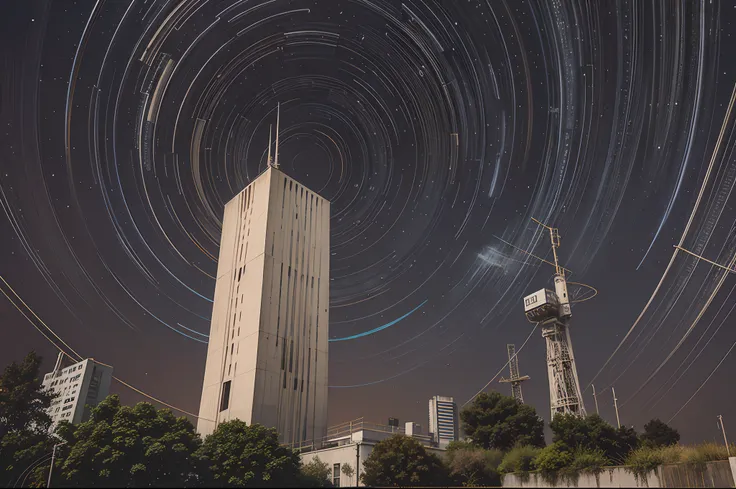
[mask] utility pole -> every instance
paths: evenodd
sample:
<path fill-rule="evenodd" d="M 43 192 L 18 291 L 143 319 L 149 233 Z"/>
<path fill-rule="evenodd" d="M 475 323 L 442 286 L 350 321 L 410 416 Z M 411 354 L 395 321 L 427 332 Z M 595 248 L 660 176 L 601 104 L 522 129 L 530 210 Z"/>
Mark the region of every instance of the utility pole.
<path fill-rule="evenodd" d="M 614 404 L 618 428 L 620 429 L 621 426 L 620 421 L 617 403 L 617 399 L 615 395 L 615 390 L 613 386 L 612 387 L 611 386 Z"/>
<path fill-rule="evenodd" d="M 724 442 L 726 446 L 727 450 L 727 454 L 729 458 L 731 457 L 729 444 L 726 435 L 725 428 L 723 422 L 722 415 L 718 415 L 717 417 L 720 423 L 720 426 L 723 434 Z"/>
<path fill-rule="evenodd" d="M 359 481 L 360 481 L 359 477 L 360 465 L 360 442 L 356 443 L 356 467 L 355 472 L 356 482 L 356 487 L 359 486 Z"/>
<path fill-rule="evenodd" d="M 51 487 L 51 481 L 54 464 L 55 458 L 55 453 L 57 449 L 57 447 L 67 442 L 61 442 L 63 443 L 58 443 L 53 446 L 51 461 L 46 487 L 49 488 Z"/>
<path fill-rule="evenodd" d="M 592 394 L 594 398 L 595 406 L 596 410 L 596 414 L 600 415 L 599 414 L 599 410 L 597 398 L 594 385 L 592 385 Z"/>

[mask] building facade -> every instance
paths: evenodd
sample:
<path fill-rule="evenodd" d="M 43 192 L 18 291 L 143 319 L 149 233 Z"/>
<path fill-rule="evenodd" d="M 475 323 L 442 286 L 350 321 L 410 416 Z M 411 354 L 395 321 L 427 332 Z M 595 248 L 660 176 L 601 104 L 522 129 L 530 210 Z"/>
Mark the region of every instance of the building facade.
<path fill-rule="evenodd" d="M 450 442 L 459 440 L 459 434 L 458 411 L 457 406 L 452 397 L 435 396 L 429 400 L 429 429 L 435 443 L 440 447 L 446 447 Z"/>
<path fill-rule="evenodd" d="M 95 406 L 108 395 L 112 377 L 112 368 L 97 363 L 90 359 L 87 359 L 70 366 L 62 368 L 63 353 L 60 353 L 53 371 L 45 375 L 42 384 L 43 388 L 49 390 L 56 395 L 47 412 L 51 416 L 52 422 L 50 429 L 52 432 L 60 421 L 67 421 L 73 424 L 78 424 L 90 418 L 90 408 Z"/>
<path fill-rule="evenodd" d="M 324 438 L 327 427 L 329 280 L 329 202 L 270 165 L 266 170 L 225 206 L 223 225 L 209 342 L 197 429 L 204 436 L 213 432 L 218 423 L 234 419 L 277 429 L 282 443 L 297 443 L 305 440 Z"/>
<path fill-rule="evenodd" d="M 411 422 L 405 423 L 405 428 L 389 425 L 383 425 L 366 422 L 361 418 L 339 425 L 330 427 L 327 435 L 321 443 L 316 444 L 309 441 L 304 445 L 292 447 L 300 451 L 300 456 L 303 463 L 307 464 L 316 458 L 327 464 L 330 471 L 328 477 L 334 487 L 348 487 L 365 486 L 359 478 L 364 472 L 364 465 L 377 443 L 397 434 L 401 434 L 412 437 L 424 446 L 427 451 L 441 457 L 445 456 L 447 450 L 435 446 L 430 436 L 422 435 L 418 424 Z M 315 449 L 318 445 L 323 448 Z"/>

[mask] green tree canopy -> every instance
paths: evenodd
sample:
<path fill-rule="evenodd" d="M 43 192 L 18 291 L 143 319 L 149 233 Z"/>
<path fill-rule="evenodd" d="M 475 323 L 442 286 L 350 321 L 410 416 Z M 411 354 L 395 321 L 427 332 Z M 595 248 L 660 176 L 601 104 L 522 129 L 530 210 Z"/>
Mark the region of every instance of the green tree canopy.
<path fill-rule="evenodd" d="M 628 454 L 638 446 L 638 439 L 635 431 L 631 428 L 622 427 L 621 429 L 616 429 L 595 413 L 586 417 L 577 416 L 570 414 L 561 414 L 555 416 L 550 425 L 553 432 L 553 442 L 558 442 L 571 452 L 578 448 L 602 451 L 608 460 L 614 463 L 622 463 Z"/>
<path fill-rule="evenodd" d="M 91 419 L 75 427 L 67 423 L 59 426 L 57 433 L 68 442 L 61 449 L 59 460 L 59 485 L 94 487 L 182 487 L 196 483 L 191 455 L 202 444 L 190 421 L 184 417 L 177 418 L 167 409 L 158 410 L 149 403 L 138 403 L 135 407 L 121 406 L 118 396 L 111 395 L 91 410 Z"/>
<path fill-rule="evenodd" d="M 257 424 L 249 425 L 239 419 L 219 424 L 213 433 L 207 437 L 201 447 L 195 454 L 201 465 L 202 484 L 209 487 L 290 487 L 299 484 L 301 462 L 298 454 L 287 448 L 280 445 L 276 431 Z"/>
<path fill-rule="evenodd" d="M 474 444 L 486 449 L 495 448 L 506 451 L 516 446 L 522 445 L 539 447 L 544 447 L 544 422 L 537 414 L 533 407 L 520 403 L 513 398 L 496 392 L 479 394 L 469 406 L 462 410 L 460 415 L 465 432 L 472 440 Z"/>
<path fill-rule="evenodd" d="M 42 358 L 34 352 L 30 352 L 21 363 L 14 362 L 7 366 L 0 378 L 0 487 L 14 484 L 29 466 L 51 451 L 53 443 L 48 431 L 52 421 L 47 411 L 53 399 L 53 395 L 41 389 L 40 369 Z"/>
<path fill-rule="evenodd" d="M 382 441 L 375 445 L 370 455 L 365 461 L 361 479 L 367 486 L 429 486 L 446 485 L 449 479 L 448 472 L 446 468 L 438 457 L 430 453 L 416 440 L 403 434 L 398 434 Z"/>
<path fill-rule="evenodd" d="M 302 487 L 332 487 L 331 478 L 332 471 L 328 464 L 324 462 L 317 456 L 312 459 L 309 463 L 302 465 L 301 470 L 302 481 L 301 482 Z"/>
<path fill-rule="evenodd" d="M 641 437 L 643 445 L 650 447 L 657 447 L 674 445 L 678 443 L 680 439 L 680 435 L 678 431 L 667 424 L 658 419 L 653 419 L 644 425 L 644 432 Z"/>

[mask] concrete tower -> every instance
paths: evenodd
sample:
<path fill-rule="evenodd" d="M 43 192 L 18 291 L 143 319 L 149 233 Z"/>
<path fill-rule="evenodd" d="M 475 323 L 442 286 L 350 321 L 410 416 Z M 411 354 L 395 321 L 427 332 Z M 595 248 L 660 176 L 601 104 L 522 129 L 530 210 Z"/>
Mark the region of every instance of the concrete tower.
<path fill-rule="evenodd" d="M 283 443 L 297 443 L 307 440 L 319 440 L 326 435 L 328 378 L 329 250 L 330 203 L 283 173 L 270 164 L 265 171 L 225 206 L 214 301 L 204 380 L 197 429 L 204 436 L 212 433 L 219 423 L 238 418 L 247 423 L 276 428 Z"/>

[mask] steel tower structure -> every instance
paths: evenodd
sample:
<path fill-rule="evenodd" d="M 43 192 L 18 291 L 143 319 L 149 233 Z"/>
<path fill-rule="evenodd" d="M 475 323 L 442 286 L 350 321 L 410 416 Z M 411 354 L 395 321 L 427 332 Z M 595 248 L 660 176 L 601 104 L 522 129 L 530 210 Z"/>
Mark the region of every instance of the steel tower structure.
<path fill-rule="evenodd" d="M 520 403 L 524 404 L 521 386 L 522 382 L 530 379 L 529 375 L 520 376 L 519 372 L 518 359 L 516 353 L 514 344 L 507 344 L 507 350 L 509 361 L 510 378 L 506 379 L 502 377 L 499 382 L 504 383 L 510 383 L 512 388 L 512 396 Z"/>
<path fill-rule="evenodd" d="M 546 355 L 550 395 L 550 405 L 552 418 L 558 414 L 572 414 L 580 416 L 586 415 L 580 388 L 569 330 L 571 311 L 564 268 L 559 265 L 557 249 L 560 245 L 560 236 L 558 230 L 531 218 L 549 231 L 554 258 L 555 274 L 554 281 L 555 291 L 543 289 L 524 298 L 525 313 L 529 321 L 540 324 L 546 344 Z"/>

